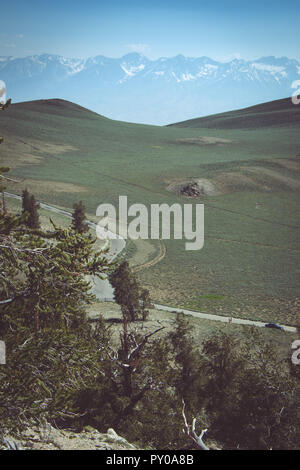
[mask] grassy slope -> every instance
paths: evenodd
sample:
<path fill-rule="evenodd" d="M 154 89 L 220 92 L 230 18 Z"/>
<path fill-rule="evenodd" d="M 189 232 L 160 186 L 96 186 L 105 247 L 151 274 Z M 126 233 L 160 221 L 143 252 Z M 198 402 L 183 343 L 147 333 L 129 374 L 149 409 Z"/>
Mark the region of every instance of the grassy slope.
<path fill-rule="evenodd" d="M 279 127 L 300 124 L 300 113 L 298 107 L 293 104 L 290 98 L 286 98 L 253 106 L 239 110 L 188 120 L 169 125 L 172 126 L 186 128 L 199 128 L 226 129 L 233 129 L 252 128 L 256 129 L 260 127 Z"/>
<path fill-rule="evenodd" d="M 20 192 L 25 185 L 35 192 L 40 200 L 70 208 L 75 200 L 83 199 L 89 212 L 94 214 L 98 204 L 105 201 L 117 204 L 119 195 L 127 195 L 130 203 L 191 202 L 166 190 L 167 182 L 193 176 L 209 178 L 229 172 L 242 173 L 249 165 L 265 169 L 275 169 L 282 177 L 299 179 L 299 172 L 278 165 L 276 159 L 285 159 L 292 164 L 297 164 L 295 157 L 300 153 L 299 110 L 295 105 L 291 110 L 286 100 L 267 106 L 266 112 L 245 110 L 235 123 L 235 127 L 240 121 L 240 128 L 226 128 L 226 115 L 212 125 L 213 117 L 200 128 L 160 127 L 130 124 L 110 120 L 67 102 L 55 100 L 14 104 L 7 112 L 0 115 L 0 127 L 6 141 L 1 147 L 1 162 L 13 167 L 12 175 L 25 178 L 23 184 L 9 188 Z M 139 273 L 143 283 L 149 287 L 155 300 L 172 304 L 191 306 L 199 309 L 248 317 L 294 321 L 299 282 L 299 191 L 285 183 L 262 174 L 255 175 L 256 180 L 265 180 L 269 190 L 257 191 L 241 185 L 219 196 L 197 198 L 194 202 L 205 202 L 205 247 L 200 252 L 186 252 L 182 241 L 166 241 L 167 255 L 159 264 Z M 231 141 L 223 145 L 189 145 L 181 139 L 194 139 L 203 136 L 222 138 Z M 279 103 L 281 108 L 276 114 L 276 126 L 271 108 Z M 257 128 L 253 126 L 253 115 L 258 115 Z M 260 121 L 269 124 L 262 127 Z"/>

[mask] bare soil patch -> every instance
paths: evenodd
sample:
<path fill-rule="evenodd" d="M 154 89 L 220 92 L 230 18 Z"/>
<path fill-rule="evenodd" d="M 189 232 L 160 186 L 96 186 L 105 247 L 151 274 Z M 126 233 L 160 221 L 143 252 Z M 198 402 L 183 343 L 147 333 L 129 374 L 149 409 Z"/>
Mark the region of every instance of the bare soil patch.
<path fill-rule="evenodd" d="M 1 156 L 1 164 L 8 164 L 12 168 L 18 167 L 27 164 L 39 164 L 47 156 L 51 156 L 62 155 L 62 154 L 79 150 L 79 149 L 74 146 L 66 144 L 56 144 L 35 140 L 25 140 L 6 137 L 4 151 Z"/>
<path fill-rule="evenodd" d="M 167 187 L 167 190 L 186 197 L 194 197 L 209 196 L 221 194 L 221 192 L 217 185 L 211 180 L 207 179 L 199 178 L 191 178 L 183 180 L 176 180 L 169 183 Z"/>
<path fill-rule="evenodd" d="M 288 176 L 282 174 L 278 171 L 267 168 L 259 167 L 248 167 L 246 171 L 252 173 L 259 175 L 260 177 L 262 176 L 266 177 L 267 180 L 269 180 L 271 186 L 275 186 L 277 182 L 285 185 L 290 189 L 300 189 L 300 181 Z"/>
<path fill-rule="evenodd" d="M 278 191 L 279 187 L 282 190 L 300 190 L 300 161 L 293 159 L 275 159 L 266 161 L 266 165 L 254 166 L 242 166 L 238 168 L 227 171 L 217 171 L 210 178 L 191 177 L 183 179 L 178 179 L 166 180 L 167 190 L 182 196 L 192 198 L 196 198 L 204 196 L 213 196 L 238 192 L 247 192 L 251 191 L 262 192 Z M 274 167 L 269 167 L 271 162 Z"/>
<path fill-rule="evenodd" d="M 50 193 L 84 193 L 88 192 L 88 188 L 80 185 L 76 185 L 72 183 L 68 183 L 56 181 L 25 179 L 24 184 L 30 192 L 42 194 L 45 193 L 49 194 Z"/>
<path fill-rule="evenodd" d="M 203 136 L 199 136 L 201 137 L 193 138 L 184 138 L 176 139 L 175 142 L 176 144 L 191 145 L 197 145 L 201 146 L 206 145 L 222 145 L 230 143 L 232 143 L 232 141 L 228 139 L 213 137 Z"/>
<path fill-rule="evenodd" d="M 214 179 L 214 181 L 218 186 L 221 190 L 223 194 L 227 194 L 235 192 L 244 191 L 269 191 L 272 189 L 268 184 L 259 182 L 255 179 L 255 175 L 248 175 L 239 171 L 232 171 L 230 172 L 223 172 L 218 174 Z"/>
<path fill-rule="evenodd" d="M 296 171 L 300 172 L 300 161 L 296 159 L 287 159 L 281 158 L 283 159 L 269 160 L 273 163 L 275 163 L 287 169 L 292 171 Z"/>

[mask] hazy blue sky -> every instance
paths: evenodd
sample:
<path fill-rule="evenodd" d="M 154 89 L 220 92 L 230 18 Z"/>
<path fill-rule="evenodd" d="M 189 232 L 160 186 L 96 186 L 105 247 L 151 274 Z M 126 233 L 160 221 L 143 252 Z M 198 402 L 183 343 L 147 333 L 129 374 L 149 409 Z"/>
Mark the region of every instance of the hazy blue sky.
<path fill-rule="evenodd" d="M 144 1 L 140 0 L 3 0 L 1 10 L 0 55 L 22 56 L 47 52 L 73 57 L 87 57 L 101 54 L 112 57 L 119 57 L 131 51 L 141 52 L 150 58 L 182 54 L 196 57 L 204 55 L 223 61 L 238 57 L 250 59 L 268 55 L 287 56 L 300 59 L 300 1 L 266 0 L 239 1 L 163 0 Z"/>

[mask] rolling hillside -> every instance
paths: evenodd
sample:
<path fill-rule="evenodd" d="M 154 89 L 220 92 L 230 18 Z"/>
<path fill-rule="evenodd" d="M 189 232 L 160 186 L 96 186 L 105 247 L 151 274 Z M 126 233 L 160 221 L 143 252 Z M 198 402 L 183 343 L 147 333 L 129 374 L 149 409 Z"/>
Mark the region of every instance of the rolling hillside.
<path fill-rule="evenodd" d="M 219 118 L 220 127 L 160 127 L 134 124 L 111 120 L 72 103 L 62 100 L 41 100 L 16 104 L 0 115 L 0 130 L 5 139 L 0 148 L 0 164 L 12 167 L 11 176 L 20 179 L 20 184 L 9 183 L 8 190 L 20 194 L 26 186 L 42 201 L 71 209 L 74 201 L 83 200 L 90 217 L 94 217 L 99 203 L 108 202 L 118 206 L 119 195 L 127 195 L 129 204 L 139 202 L 148 206 L 153 203 L 205 203 L 205 245 L 201 251 L 186 252 L 182 240 L 164 241 L 164 257 L 156 264 L 144 262 L 148 268 L 137 272 L 143 284 L 150 289 L 153 299 L 159 303 L 189 307 L 203 311 L 256 319 L 268 319 L 294 323 L 299 311 L 300 216 L 299 212 L 300 158 L 299 108 L 289 108 L 286 100 L 272 103 L 239 112 L 245 117 L 247 111 L 252 125 L 242 126 L 242 120 L 230 113 L 240 124 L 239 128 L 221 127 L 229 114 L 207 118 L 207 123 Z M 269 118 L 269 125 L 253 124 L 258 115 L 266 124 L 266 114 Z M 135 256 L 137 248 L 131 242 L 128 256 Z"/>
<path fill-rule="evenodd" d="M 263 127 L 285 127 L 298 125 L 300 128 L 300 106 L 297 106 L 292 103 L 291 98 L 282 99 L 253 106 L 239 110 L 184 121 L 169 125 L 172 126 L 187 128 L 195 128 L 199 129 L 203 128 L 218 129 L 253 129 Z"/>

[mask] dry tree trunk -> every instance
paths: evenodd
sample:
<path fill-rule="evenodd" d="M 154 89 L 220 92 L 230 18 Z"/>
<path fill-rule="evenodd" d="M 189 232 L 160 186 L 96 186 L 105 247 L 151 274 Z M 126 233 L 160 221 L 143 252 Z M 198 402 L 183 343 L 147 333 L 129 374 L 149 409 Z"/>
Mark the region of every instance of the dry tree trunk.
<path fill-rule="evenodd" d="M 205 433 L 206 433 L 208 429 L 203 429 L 199 435 L 197 435 L 196 430 L 196 418 L 193 418 L 192 425 L 189 425 L 185 414 L 185 403 L 183 399 L 182 400 L 183 405 L 182 409 L 182 413 L 185 427 L 184 431 L 197 446 L 199 449 L 204 450 L 210 450 L 203 441 L 203 437 Z"/>

